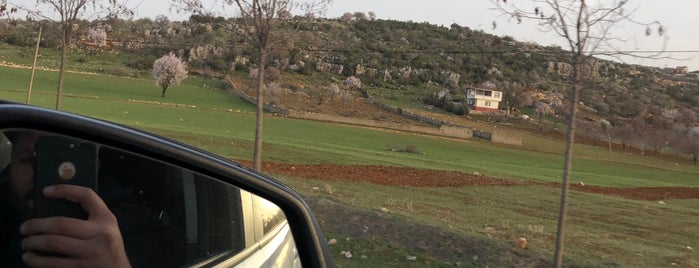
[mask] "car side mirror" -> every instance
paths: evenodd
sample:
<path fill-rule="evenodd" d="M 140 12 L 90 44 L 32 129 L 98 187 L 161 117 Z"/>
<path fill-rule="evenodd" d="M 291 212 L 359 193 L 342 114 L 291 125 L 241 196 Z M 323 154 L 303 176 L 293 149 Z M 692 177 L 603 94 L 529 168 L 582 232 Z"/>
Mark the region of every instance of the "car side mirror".
<path fill-rule="evenodd" d="M 129 259 L 134 266 L 247 266 L 335 267 L 324 236 L 308 206 L 296 192 L 275 179 L 218 156 L 172 140 L 125 126 L 63 112 L 19 104 L 0 103 L 0 166 L 3 187 L 11 183 L 19 154 L 27 141 L 32 142 L 32 161 L 24 160 L 33 165 L 34 185 L 44 185 L 36 174 L 48 174 L 41 178 L 55 176 L 59 182 L 80 184 L 81 176 L 89 181 L 91 176 L 81 175 L 84 169 L 95 176 L 93 189 L 117 218 Z M 65 160 L 65 156 L 48 156 L 51 146 L 59 148 L 85 147 L 95 158 Z M 36 198 L 29 203 L 34 207 L 41 207 Z M 34 135 L 40 138 L 22 139 L 23 135 Z M 2 200 L 4 209 L 12 201 Z M 53 164 L 41 164 L 51 162 L 44 158 L 53 159 Z"/>

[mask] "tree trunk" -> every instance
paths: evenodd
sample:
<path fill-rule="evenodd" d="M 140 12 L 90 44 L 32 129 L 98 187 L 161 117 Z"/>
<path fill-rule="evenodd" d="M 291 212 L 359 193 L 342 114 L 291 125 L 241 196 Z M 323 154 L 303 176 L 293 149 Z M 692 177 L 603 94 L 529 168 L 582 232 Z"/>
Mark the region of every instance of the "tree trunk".
<path fill-rule="evenodd" d="M 163 98 L 165 97 L 166 89 L 167 91 L 167 86 L 162 86 L 163 90 L 162 89 L 161 97 Z"/>
<path fill-rule="evenodd" d="M 60 110 L 61 106 L 61 99 L 63 88 L 64 81 L 65 65 L 67 58 L 67 53 L 69 42 L 69 30 L 64 28 L 63 33 L 61 55 L 59 74 L 57 93 L 56 100 L 56 104 L 55 106 L 56 110 Z"/>
<path fill-rule="evenodd" d="M 266 55 L 267 52 L 266 49 L 261 47 L 262 48 L 258 48 L 259 58 L 258 68 L 257 83 L 257 102 L 256 121 L 255 144 L 253 162 L 253 169 L 257 171 L 261 171 L 262 164 L 263 124 L 263 120 L 264 104 L 263 99 L 264 79 Z"/>
<path fill-rule="evenodd" d="M 562 178 L 561 191 L 560 206 L 557 230 L 557 235 L 554 260 L 554 265 L 558 268 L 562 267 L 563 262 L 563 258 L 568 201 L 569 183 L 572 170 L 573 151 L 576 125 L 577 106 L 579 101 L 579 94 L 581 86 L 580 82 L 581 78 L 580 69 L 580 64 L 583 56 L 579 49 L 573 59 L 573 87 L 571 91 L 570 98 L 571 102 L 568 127 L 566 133 L 566 145 L 563 176 Z"/>
<path fill-rule="evenodd" d="M 40 26 L 40 27 L 35 48 L 35 53 L 32 68 L 29 85 L 26 100 L 26 104 L 30 104 L 31 95 L 35 74 L 36 66 L 38 55 L 40 44 L 42 32 L 43 27 Z"/>

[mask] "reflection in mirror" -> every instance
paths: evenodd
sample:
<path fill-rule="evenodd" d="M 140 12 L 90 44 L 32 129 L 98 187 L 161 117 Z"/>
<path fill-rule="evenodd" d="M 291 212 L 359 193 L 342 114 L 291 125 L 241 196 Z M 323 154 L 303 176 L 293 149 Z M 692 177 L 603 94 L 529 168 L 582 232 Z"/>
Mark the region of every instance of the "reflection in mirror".
<path fill-rule="evenodd" d="M 300 266 L 294 242 L 284 213 L 275 204 L 230 184 L 176 166 L 105 145 L 53 134 L 23 129 L 2 130 L 10 146 L 0 146 L 0 156 L 9 156 L 9 162 L 0 174 L 0 234 L 0 267 L 24 266 L 26 261 L 36 261 L 48 256 L 65 258 L 86 263 L 94 256 L 115 263 L 126 260 L 134 267 L 224 266 L 285 267 Z M 48 238 L 47 234 L 61 235 L 61 240 L 53 247 L 40 241 Z M 53 216 L 65 216 L 73 218 L 68 224 L 56 224 Z M 58 184 L 51 193 L 42 191 L 43 187 Z M 23 261 L 21 255 L 29 251 L 33 259 Z M 53 228 L 40 230 L 41 223 Z M 101 236 L 121 239 L 92 239 Z"/>

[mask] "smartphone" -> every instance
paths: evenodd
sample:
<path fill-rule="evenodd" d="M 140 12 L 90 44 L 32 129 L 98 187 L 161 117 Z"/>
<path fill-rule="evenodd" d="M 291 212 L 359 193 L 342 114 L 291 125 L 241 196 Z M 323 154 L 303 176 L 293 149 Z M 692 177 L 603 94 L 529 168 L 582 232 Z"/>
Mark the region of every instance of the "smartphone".
<path fill-rule="evenodd" d="M 63 184 L 72 184 L 91 188 L 96 191 L 97 183 L 97 147 L 94 143 L 61 136 L 42 136 L 37 139 L 35 146 L 36 162 L 34 166 L 34 215 L 38 218 L 57 216 L 64 216 L 87 220 L 88 214 L 79 203 L 73 202 L 65 199 L 47 198 L 43 196 L 42 189 L 50 185 Z"/>

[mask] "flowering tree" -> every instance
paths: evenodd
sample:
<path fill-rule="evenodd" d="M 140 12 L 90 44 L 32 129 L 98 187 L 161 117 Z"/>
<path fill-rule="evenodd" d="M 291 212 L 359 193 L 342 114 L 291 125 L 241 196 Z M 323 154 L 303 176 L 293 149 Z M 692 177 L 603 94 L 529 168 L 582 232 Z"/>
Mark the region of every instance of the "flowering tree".
<path fill-rule="evenodd" d="M 259 71 L 259 69 L 257 68 L 253 68 L 249 70 L 249 74 L 248 74 L 250 78 L 257 79 Z"/>
<path fill-rule="evenodd" d="M 177 85 L 183 80 L 187 77 L 187 67 L 185 63 L 180 59 L 174 55 L 171 51 L 169 54 L 162 57 L 156 60 L 153 65 L 153 76 L 156 80 L 156 84 L 162 87 L 161 97 L 165 97 L 165 94 L 168 87 Z"/>
<path fill-rule="evenodd" d="M 362 88 L 362 84 L 360 79 L 354 76 L 351 76 L 344 80 L 344 84 L 350 88 L 353 89 L 360 89 Z"/>
<path fill-rule="evenodd" d="M 103 47 L 107 45 L 107 34 L 105 30 L 101 28 L 93 29 L 95 28 L 90 28 L 88 32 L 87 39 L 92 43 L 98 46 Z"/>
<path fill-rule="evenodd" d="M 353 17 L 352 13 L 349 12 L 345 12 L 341 17 L 340 19 L 345 23 L 351 23 L 353 19 Z"/>

